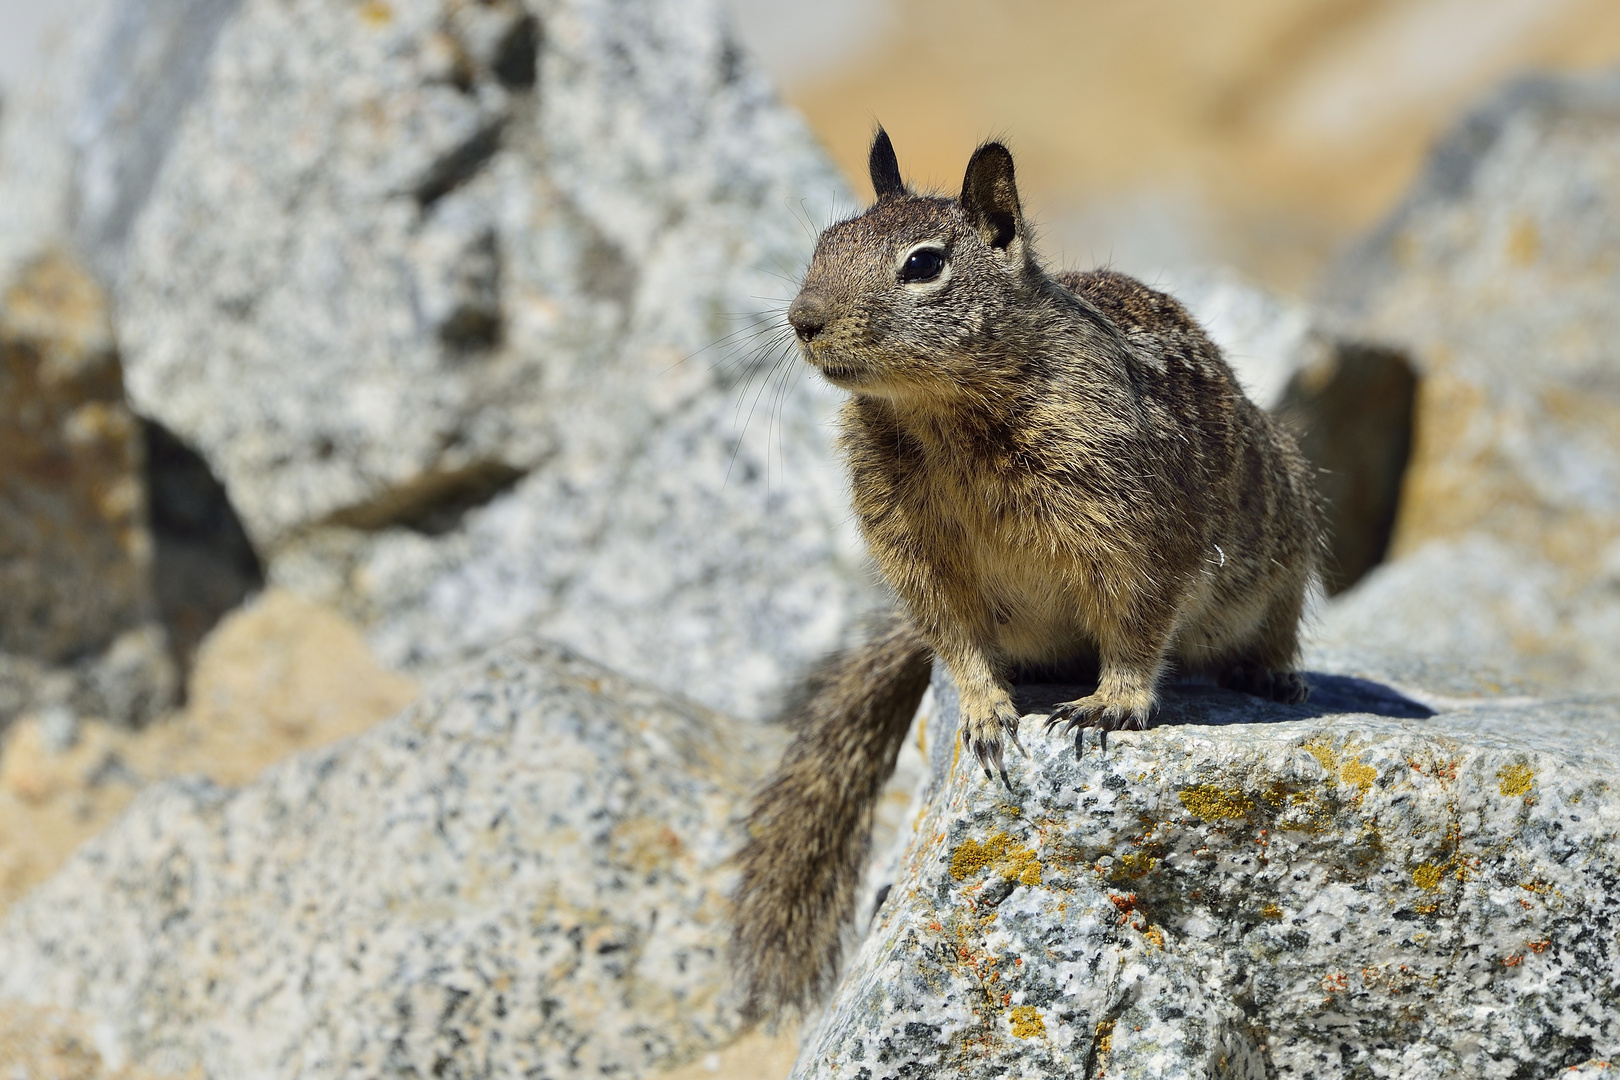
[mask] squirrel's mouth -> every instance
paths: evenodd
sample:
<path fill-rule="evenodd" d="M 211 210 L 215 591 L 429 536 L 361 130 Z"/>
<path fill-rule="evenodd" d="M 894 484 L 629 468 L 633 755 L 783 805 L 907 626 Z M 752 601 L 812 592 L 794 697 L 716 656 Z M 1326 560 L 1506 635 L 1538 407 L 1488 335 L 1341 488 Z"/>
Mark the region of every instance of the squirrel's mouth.
<path fill-rule="evenodd" d="M 862 368 L 850 365 L 830 363 L 817 364 L 823 376 L 829 381 L 837 385 L 849 387 L 867 381 L 868 373 Z"/>
<path fill-rule="evenodd" d="M 818 356 L 806 349 L 806 358 L 829 382 L 844 388 L 853 388 L 871 381 L 873 373 L 868 365 L 840 358 L 835 359 L 824 356 Z"/>

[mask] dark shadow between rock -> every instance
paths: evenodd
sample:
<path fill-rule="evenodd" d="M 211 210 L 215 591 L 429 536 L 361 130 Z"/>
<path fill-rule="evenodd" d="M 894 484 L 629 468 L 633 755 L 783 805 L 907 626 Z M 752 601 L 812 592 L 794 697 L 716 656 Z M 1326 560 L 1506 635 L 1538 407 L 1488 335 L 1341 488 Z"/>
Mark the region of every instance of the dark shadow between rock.
<path fill-rule="evenodd" d="M 1316 672 L 1306 672 L 1312 695 L 1304 704 L 1284 704 L 1208 684 L 1175 682 L 1162 688 L 1155 727 L 1189 725 L 1218 726 L 1295 721 L 1339 714 L 1364 714 L 1403 719 L 1426 719 L 1436 711 L 1385 685 L 1367 679 Z M 1062 684 L 1031 683 L 1014 686 L 1014 698 L 1022 714 L 1048 714 L 1056 704 L 1084 697 L 1095 689 L 1095 683 Z"/>

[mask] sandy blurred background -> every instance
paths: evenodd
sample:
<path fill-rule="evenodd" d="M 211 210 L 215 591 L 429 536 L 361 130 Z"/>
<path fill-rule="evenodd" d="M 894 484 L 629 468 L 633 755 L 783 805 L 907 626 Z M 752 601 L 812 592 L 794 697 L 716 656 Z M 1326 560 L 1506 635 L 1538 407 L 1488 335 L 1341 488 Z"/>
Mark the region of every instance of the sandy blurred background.
<path fill-rule="evenodd" d="M 1386 212 L 1416 174 L 1431 138 L 1490 87 L 1520 72 L 1603 67 L 1620 59 L 1620 5 L 1610 0 L 1150 0 L 1123 4 L 1109 0 L 874 0 L 803 5 L 771 0 L 732 0 L 742 32 L 846 172 L 858 178 L 872 122 L 879 118 L 895 139 L 903 166 L 915 180 L 952 187 L 974 143 L 994 133 L 1015 149 L 1027 202 L 1046 229 L 1048 253 L 1072 263 L 1110 262 L 1133 273 L 1216 262 L 1234 265 L 1277 289 L 1304 293 L 1324 259 Z"/>
<path fill-rule="evenodd" d="M 1520 73 L 1601 68 L 1620 60 L 1620 5 L 1610 0 L 1182 0 L 1009 0 L 993 4 L 960 0 L 729 0 L 742 38 L 862 192 L 865 152 L 873 122 L 886 124 L 913 181 L 952 188 L 973 145 L 991 134 L 1009 140 L 1017 155 L 1026 201 L 1045 231 L 1047 252 L 1069 264 L 1109 263 L 1136 274 L 1212 264 L 1233 265 L 1273 288 L 1305 295 L 1324 260 L 1385 213 L 1415 175 L 1433 136 L 1489 88 Z M 26 78 L 52 7 L 39 0 L 0 0 L 0 89 Z"/>

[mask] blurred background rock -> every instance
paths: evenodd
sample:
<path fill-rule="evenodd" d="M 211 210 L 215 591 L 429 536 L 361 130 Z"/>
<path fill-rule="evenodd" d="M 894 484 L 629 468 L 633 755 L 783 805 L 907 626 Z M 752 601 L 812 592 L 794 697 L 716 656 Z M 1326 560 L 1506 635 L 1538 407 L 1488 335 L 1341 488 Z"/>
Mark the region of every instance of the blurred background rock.
<path fill-rule="evenodd" d="M 264 766 L 364 731 L 413 702 L 427 680 L 487 705 L 503 692 L 465 664 L 515 635 L 539 634 L 670 695 L 651 710 L 677 726 L 746 743 L 789 677 L 846 635 L 877 597 L 853 536 L 827 428 L 835 403 L 772 333 L 818 225 L 865 202 L 864 156 L 873 122 L 886 124 L 912 179 L 950 190 L 978 140 L 1008 138 L 1052 262 L 1112 265 L 1174 290 L 1223 343 L 1254 398 L 1292 421 L 1321 473 L 1337 533 L 1327 593 L 1313 620 L 1311 664 L 1451 695 L 1614 693 L 1620 686 L 1620 309 L 1620 11 L 1610 0 L 1284 0 L 1016 3 L 731 0 L 731 26 L 707 0 L 414 0 L 276 4 L 254 0 L 0 0 L 0 906 L 20 898 L 145 790 L 118 862 L 81 862 L 61 895 L 163 880 L 175 831 L 213 830 L 217 796 L 182 775 L 265 794 Z M 0 1013 L 0 1049 L 70 1076 L 129 1075 L 126 1048 L 183 1064 L 215 1021 L 200 1008 L 166 1050 L 44 1004 Z M 704 997 L 706 1013 L 674 1011 L 657 1037 L 591 1049 L 623 1067 L 782 1074 L 792 1039 L 735 1039 L 735 1015 Z M 775 746 L 765 735 L 721 788 L 675 784 L 644 816 L 698 819 L 710 850 L 732 835 L 705 800 L 736 800 Z M 525 850 L 615 866 L 618 840 L 577 836 Z M 568 753 L 593 751 L 540 694 L 512 724 L 557 726 Z M 724 870 L 706 855 L 685 869 L 694 898 L 723 888 Z M 888 833 L 908 828 L 909 765 L 885 799 Z M 548 680 L 546 660 L 509 660 L 514 679 Z M 202 905 L 197 910 L 249 941 L 261 931 Z M 701 898 L 693 941 L 718 941 Z M 310 999 L 308 1017 L 343 1014 L 343 1002 Z M 564 918 L 541 936 L 549 949 L 578 927 Z M 248 1062 L 250 1048 L 214 1048 L 212 1061 Z M 611 791 L 580 796 L 616 821 Z M 54 941 L 51 905 L 29 925 Z M 338 866 L 345 890 L 378 887 Z M 610 983 L 634 967 L 600 962 Z"/>

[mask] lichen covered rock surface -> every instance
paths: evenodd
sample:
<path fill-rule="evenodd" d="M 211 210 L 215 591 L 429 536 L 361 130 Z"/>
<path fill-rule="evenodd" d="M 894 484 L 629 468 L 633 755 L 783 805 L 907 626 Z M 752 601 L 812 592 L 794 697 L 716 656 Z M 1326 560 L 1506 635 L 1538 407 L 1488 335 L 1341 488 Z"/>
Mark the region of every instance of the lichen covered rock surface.
<path fill-rule="evenodd" d="M 1110 735 L 1104 752 L 1092 732 L 1082 755 L 1026 718 L 1023 739 L 1033 755 L 1012 764 L 1010 793 L 957 757 L 950 684 L 936 677 L 937 719 L 928 733 L 933 769 L 896 878 L 836 998 L 804 1049 L 795 1077 L 1007 1076 L 1224 1077 L 1549 1077 L 1620 1052 L 1620 860 L 1620 800 L 1612 783 L 1620 757 L 1620 701 L 1453 698 L 1342 676 L 1315 675 L 1312 704 L 1283 707 L 1203 686 L 1169 692 L 1158 728 Z M 1024 706 L 1039 711 L 1069 695 L 1052 688 L 1027 688 Z"/>

